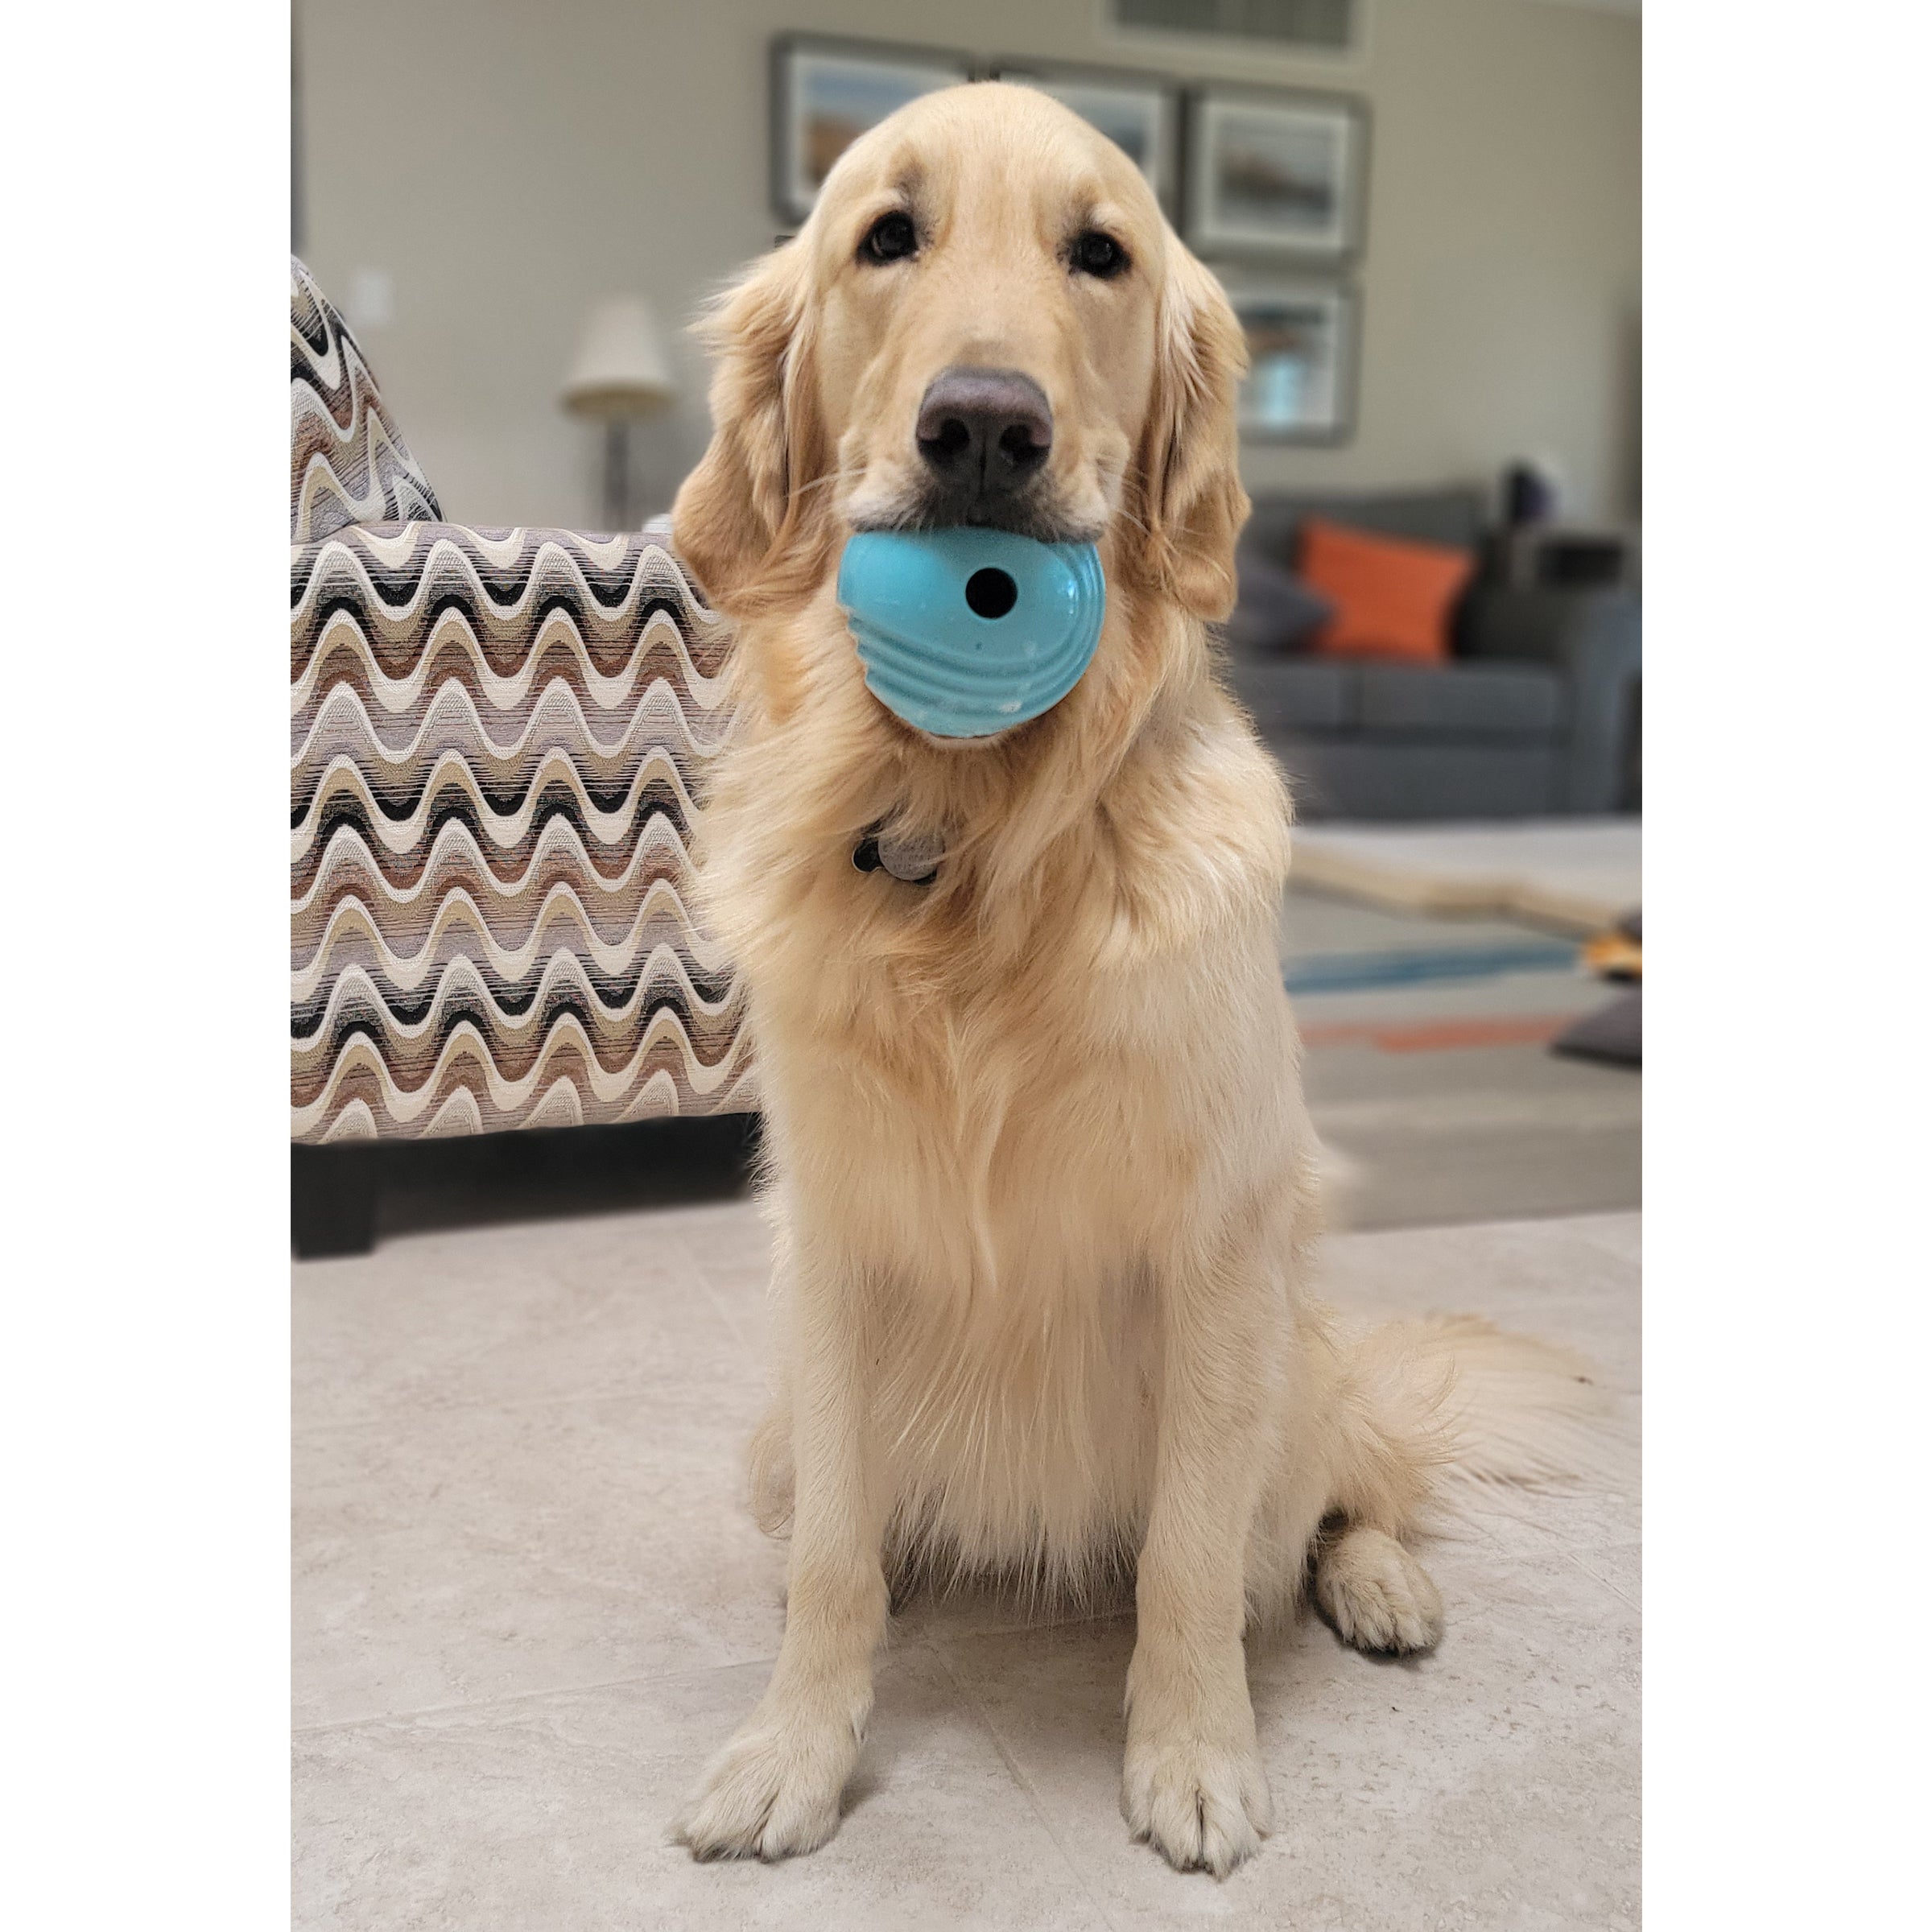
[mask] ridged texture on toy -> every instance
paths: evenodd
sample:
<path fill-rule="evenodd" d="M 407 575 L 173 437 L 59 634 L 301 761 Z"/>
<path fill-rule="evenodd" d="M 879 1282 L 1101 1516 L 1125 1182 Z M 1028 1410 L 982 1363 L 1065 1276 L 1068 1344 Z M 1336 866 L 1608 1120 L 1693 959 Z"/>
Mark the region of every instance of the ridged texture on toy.
<path fill-rule="evenodd" d="M 864 532 L 850 539 L 841 561 L 838 595 L 872 692 L 899 717 L 935 735 L 955 737 L 986 737 L 1041 715 L 1067 696 L 1090 663 L 1104 613 L 1104 580 L 1092 545 L 1048 545 L 992 530 L 958 530 L 926 533 Z M 1018 585 L 1018 600 L 1009 615 L 991 620 L 973 614 L 964 588 L 973 574 L 988 569 L 1005 571 Z"/>

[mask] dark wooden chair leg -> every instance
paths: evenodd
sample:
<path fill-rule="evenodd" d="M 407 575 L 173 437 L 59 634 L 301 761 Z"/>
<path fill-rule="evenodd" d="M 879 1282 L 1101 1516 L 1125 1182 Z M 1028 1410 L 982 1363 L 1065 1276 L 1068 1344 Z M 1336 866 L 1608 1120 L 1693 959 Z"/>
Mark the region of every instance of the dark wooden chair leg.
<path fill-rule="evenodd" d="M 373 1248 L 378 1197 L 376 1150 L 365 1145 L 318 1147 L 291 1144 L 291 1243 L 295 1256 L 299 1259 L 365 1253 Z"/>

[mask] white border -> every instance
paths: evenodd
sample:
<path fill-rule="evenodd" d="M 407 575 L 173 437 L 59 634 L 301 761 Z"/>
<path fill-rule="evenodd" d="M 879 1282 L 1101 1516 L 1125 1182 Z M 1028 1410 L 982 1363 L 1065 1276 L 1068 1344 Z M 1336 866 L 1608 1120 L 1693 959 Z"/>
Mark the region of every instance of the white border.
<path fill-rule="evenodd" d="M 290 12 L 251 0 L 210 0 L 198 7 L 29 8 L 14 14 L 8 52 L 17 82 L 0 134 L 14 260 L 31 266 L 31 290 L 4 309 L 10 448 L 0 497 L 14 566 L 8 584 L 11 937 L 6 1278 L 6 1654 L 9 1660 L 6 1919 L 19 1927 L 265 1928 L 288 1923 L 289 1476 L 287 735 L 289 408 Z"/>
<path fill-rule="evenodd" d="M 1916 1622 L 1926 1592 L 1926 1412 L 1932 1318 L 1926 1210 L 1932 1060 L 1926 997 L 1932 638 L 1922 584 L 1932 394 L 1925 370 L 1925 81 L 1932 67 L 1932 14 L 1919 5 L 1864 7 L 1823 35 L 1817 7 L 1678 0 L 1644 17 L 1645 765 L 1645 1923 L 1649 1932 L 1896 1928 L 1926 1922 L 1926 1755 L 1932 1717 Z M 1795 236 L 1817 242 L 1841 287 L 1796 391 L 1794 331 L 1767 324 L 1767 296 L 1788 284 Z M 1806 107 L 1805 154 L 1829 163 L 1798 165 L 1790 114 Z"/>

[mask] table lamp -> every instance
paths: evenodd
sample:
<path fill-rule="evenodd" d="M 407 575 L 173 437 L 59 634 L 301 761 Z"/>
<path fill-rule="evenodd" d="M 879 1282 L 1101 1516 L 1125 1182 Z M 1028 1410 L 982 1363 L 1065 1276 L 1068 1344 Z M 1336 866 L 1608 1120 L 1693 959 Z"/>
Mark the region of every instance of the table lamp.
<path fill-rule="evenodd" d="M 667 407 L 675 397 L 675 387 L 663 351 L 651 305 L 640 295 L 618 295 L 600 300 L 590 310 L 574 366 L 563 392 L 563 404 L 574 415 L 604 423 L 605 440 L 603 514 L 609 529 L 622 531 L 638 523 L 631 500 L 630 431 L 636 420 Z"/>

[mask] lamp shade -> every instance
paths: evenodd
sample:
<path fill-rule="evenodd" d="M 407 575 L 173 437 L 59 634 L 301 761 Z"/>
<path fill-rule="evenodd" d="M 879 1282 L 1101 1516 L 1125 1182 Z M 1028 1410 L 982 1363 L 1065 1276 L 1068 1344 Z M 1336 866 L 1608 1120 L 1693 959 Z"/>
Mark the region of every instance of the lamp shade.
<path fill-rule="evenodd" d="M 580 415 L 606 419 L 643 415 L 671 401 L 676 391 L 650 303 L 638 295 L 621 295 L 600 300 L 590 310 L 576 359 L 561 398 L 568 409 Z"/>

